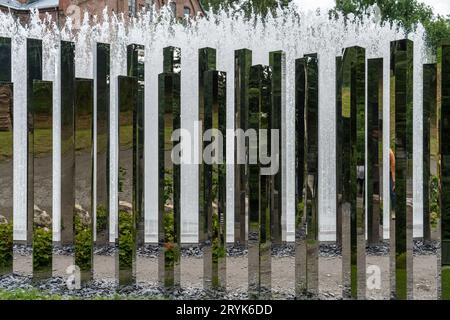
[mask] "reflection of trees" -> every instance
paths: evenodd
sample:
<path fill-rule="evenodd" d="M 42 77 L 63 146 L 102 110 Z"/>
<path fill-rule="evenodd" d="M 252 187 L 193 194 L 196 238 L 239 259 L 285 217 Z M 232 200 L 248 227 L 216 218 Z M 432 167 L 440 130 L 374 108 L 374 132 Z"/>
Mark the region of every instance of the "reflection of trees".
<path fill-rule="evenodd" d="M 10 85 L 0 85 L 0 131 L 8 131 L 12 130 L 13 125 L 13 121 L 12 98 L 12 94 Z"/>

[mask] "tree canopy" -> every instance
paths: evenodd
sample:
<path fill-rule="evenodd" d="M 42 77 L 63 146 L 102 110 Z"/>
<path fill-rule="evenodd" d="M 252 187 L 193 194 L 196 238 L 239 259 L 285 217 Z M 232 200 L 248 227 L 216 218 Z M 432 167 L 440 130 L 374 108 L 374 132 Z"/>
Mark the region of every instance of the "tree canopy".
<path fill-rule="evenodd" d="M 248 0 L 243 6 L 238 9 L 243 10 L 244 13 L 249 14 L 253 11 L 257 14 L 264 16 L 270 11 L 274 12 L 278 6 L 285 7 L 289 5 L 293 0 Z M 213 13 L 219 10 L 221 6 L 226 9 L 232 8 L 235 5 L 239 4 L 240 0 L 201 0 L 203 7 L 207 10 L 212 9 Z"/>

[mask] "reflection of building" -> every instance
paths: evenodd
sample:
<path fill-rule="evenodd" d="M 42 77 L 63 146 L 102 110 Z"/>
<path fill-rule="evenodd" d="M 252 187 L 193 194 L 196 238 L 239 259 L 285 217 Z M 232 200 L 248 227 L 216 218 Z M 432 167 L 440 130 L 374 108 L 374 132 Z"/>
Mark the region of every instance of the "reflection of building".
<path fill-rule="evenodd" d="M 101 16 L 105 7 L 108 7 L 109 12 L 122 12 L 128 15 L 134 15 L 145 8 L 150 9 L 154 5 L 158 10 L 165 5 L 169 5 L 178 18 L 182 18 L 186 15 L 193 16 L 205 14 L 199 0 L 0 0 L 0 11 L 6 12 L 10 11 L 14 15 L 20 18 L 21 22 L 28 22 L 30 9 L 38 9 L 41 15 L 50 14 L 55 22 L 56 20 L 60 26 L 69 15 L 76 23 L 83 17 L 84 12 L 88 12 L 91 17 L 96 15 Z"/>
<path fill-rule="evenodd" d="M 9 87 L 7 86 L 0 86 L 0 131 L 9 131 L 13 128 L 12 113 L 11 107 L 12 105 L 11 101 L 12 97 L 12 92 L 11 92 Z"/>

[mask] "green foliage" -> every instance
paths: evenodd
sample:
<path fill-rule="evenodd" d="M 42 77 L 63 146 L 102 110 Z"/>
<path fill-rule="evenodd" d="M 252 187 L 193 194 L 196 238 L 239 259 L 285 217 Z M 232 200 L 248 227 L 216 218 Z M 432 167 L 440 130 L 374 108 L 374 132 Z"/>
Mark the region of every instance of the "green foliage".
<path fill-rule="evenodd" d="M 279 5 L 282 9 L 283 8 L 287 7 L 292 0 L 250 0 L 240 3 L 240 0 L 202 0 L 201 2 L 203 6 L 206 10 L 211 10 L 216 13 L 221 7 L 227 10 L 242 11 L 248 16 L 253 12 L 257 14 L 261 14 L 262 16 L 266 16 L 270 11 L 274 14 Z"/>
<path fill-rule="evenodd" d="M 124 211 L 119 211 L 119 248 L 120 266 L 119 264 L 120 269 L 126 269 L 132 267 L 132 260 L 134 244 L 135 243 L 134 238 L 133 222 L 133 218 L 132 214 Z"/>
<path fill-rule="evenodd" d="M 432 176 L 430 179 L 429 189 L 430 203 L 429 202 L 430 208 L 430 222 L 432 226 L 432 227 L 436 228 L 440 217 L 439 202 L 439 187 L 438 183 L 439 181 L 437 176 Z"/>
<path fill-rule="evenodd" d="M 175 244 L 174 219 L 174 215 L 173 210 L 169 212 L 165 212 L 163 218 L 163 222 L 165 234 L 165 243 L 164 247 L 165 255 L 165 264 L 166 268 L 173 268 L 179 254 L 179 248 Z"/>
<path fill-rule="evenodd" d="M 33 237 L 33 266 L 34 270 L 38 271 L 45 270 L 50 267 L 51 269 L 52 255 L 52 232 L 50 229 L 41 227 L 35 227 Z"/>
<path fill-rule="evenodd" d="M 78 215 L 75 215 L 75 232 L 76 230 L 75 239 L 75 264 L 79 267 L 81 271 L 87 271 L 91 269 L 92 265 L 92 248 L 93 240 L 92 229 L 90 225 L 84 225 Z"/>
<path fill-rule="evenodd" d="M 97 233 L 98 233 L 106 229 L 108 221 L 107 220 L 107 211 L 105 207 L 101 205 L 100 204 L 97 208 L 96 213 L 96 225 Z"/>
<path fill-rule="evenodd" d="M 224 258 L 226 255 L 226 251 L 224 245 L 221 243 L 220 238 L 220 225 L 219 216 L 217 213 L 213 213 L 212 218 L 212 222 L 213 226 L 212 227 L 213 236 L 212 249 L 212 259 L 213 263 L 218 263 L 219 258 Z"/>
<path fill-rule="evenodd" d="M 8 223 L 6 224 L 0 224 L 0 269 L 4 268 L 8 268 L 12 266 L 13 252 L 13 223 Z"/>
<path fill-rule="evenodd" d="M 353 14 L 357 18 L 364 16 L 369 8 L 375 4 L 380 8 L 381 14 L 381 23 L 391 23 L 396 22 L 408 32 L 413 31 L 419 23 L 422 23 L 426 30 L 427 34 L 427 43 L 429 47 L 435 50 L 442 39 L 450 37 L 450 18 L 434 14 L 431 7 L 417 0 L 398 0 L 394 1 L 390 0 L 336 0 L 336 5 L 334 9 L 329 12 L 332 16 L 342 12 L 347 18 L 349 14 Z"/>
<path fill-rule="evenodd" d="M 119 167 L 118 180 L 118 192 L 123 192 L 123 189 L 125 178 L 127 171 L 125 168 L 121 167 Z"/>
<path fill-rule="evenodd" d="M 164 204 L 166 205 L 170 204 L 171 199 L 172 201 L 173 189 L 173 177 L 172 172 L 171 170 L 167 170 L 165 171 L 164 182 L 164 192 L 163 196 Z"/>

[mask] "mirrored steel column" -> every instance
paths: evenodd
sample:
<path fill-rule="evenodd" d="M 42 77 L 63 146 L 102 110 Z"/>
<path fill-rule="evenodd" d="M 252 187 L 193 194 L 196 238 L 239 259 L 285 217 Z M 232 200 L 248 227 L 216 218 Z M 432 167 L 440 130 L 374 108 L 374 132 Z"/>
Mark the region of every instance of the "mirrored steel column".
<path fill-rule="evenodd" d="M 110 64 L 110 45 L 103 43 L 97 43 L 94 60 L 95 90 L 95 98 L 97 119 L 96 134 L 96 217 L 96 244 L 104 246 L 109 244 L 110 240 L 109 235 L 109 221 L 110 217 L 109 212 L 109 196 L 110 176 L 109 172 L 110 162 L 109 154 L 110 154 Z"/>
<path fill-rule="evenodd" d="M 248 212 L 248 165 L 247 167 L 248 148 L 245 139 L 241 138 L 245 135 L 237 135 L 235 142 L 235 199 L 234 218 L 235 216 L 234 230 L 235 244 L 246 245 L 247 241 L 247 229 L 246 231 Z M 252 65 L 252 51 L 247 49 L 235 50 L 235 129 L 245 132 L 248 128 L 249 79 L 250 69 Z"/>
<path fill-rule="evenodd" d="M 438 210 L 437 177 L 437 165 L 436 158 L 438 150 L 437 139 L 437 134 L 436 101 L 437 88 L 436 77 L 436 64 L 425 64 L 423 67 L 423 190 L 423 237 L 424 241 L 431 241 L 431 215 L 438 215 Z"/>
<path fill-rule="evenodd" d="M 377 245 L 382 237 L 382 216 L 383 212 L 382 208 L 383 164 L 383 65 L 383 58 L 377 59 L 368 59 L 368 81 L 367 85 L 368 89 L 368 101 L 367 120 L 368 124 L 367 137 L 368 150 L 367 159 L 368 164 L 367 171 L 367 197 L 368 201 L 367 206 L 367 227 L 368 243 L 371 245 Z"/>
<path fill-rule="evenodd" d="M 13 85 L 11 82 L 11 39 L 0 37 L 0 141 L 3 141 L 0 145 L 0 240 L 0 252 L 2 252 L 2 256 L 0 260 L 0 275 L 12 273 L 13 269 L 13 174 L 13 111 L 14 107 L 13 100 Z"/>
<path fill-rule="evenodd" d="M 440 259 L 441 275 L 440 291 L 437 296 L 445 300 L 450 300 L 450 139 L 450 45 L 450 41 L 446 40 L 438 47 L 437 60 L 437 122 L 436 122 L 438 133 L 436 137 L 436 142 L 439 147 L 436 159 L 438 168 L 438 184 L 440 192 L 439 207 L 441 218 L 440 225 L 441 231 L 440 235 L 441 241 Z"/>
<path fill-rule="evenodd" d="M 85 79 L 76 79 L 75 83 L 74 100 L 74 144 L 75 148 L 74 161 L 74 200 L 73 215 L 75 258 L 75 265 L 80 268 L 81 276 L 81 282 L 84 283 L 93 280 L 93 247 L 94 243 L 93 238 L 94 233 L 93 218 L 94 209 L 93 198 L 93 183 L 94 173 L 93 169 L 94 161 L 93 138 L 93 117 L 94 85 L 93 80 Z"/>
<path fill-rule="evenodd" d="M 205 88 L 207 85 L 211 87 L 211 83 L 206 83 L 206 71 L 212 70 L 216 70 L 216 50 L 212 48 L 201 48 L 198 53 L 199 57 L 199 68 L 198 72 L 199 80 L 199 106 L 198 104 L 199 120 L 201 126 L 199 129 L 199 151 L 200 155 L 199 174 L 199 243 L 201 247 L 208 246 L 209 237 L 208 220 L 208 211 L 211 205 L 210 192 L 209 188 L 212 186 L 207 184 L 209 178 L 208 173 L 204 170 L 210 170 L 204 162 L 203 157 L 203 150 L 207 144 L 207 143 L 203 141 L 203 136 L 205 131 L 212 128 L 212 125 L 206 128 L 205 118 L 211 116 L 206 114 Z M 209 92 L 210 95 L 213 92 Z"/>
<path fill-rule="evenodd" d="M 145 147 L 144 138 L 145 132 L 144 128 L 145 104 L 145 49 L 143 45 L 132 44 L 127 47 L 128 67 L 128 76 L 135 77 L 137 80 L 137 102 L 136 109 L 137 129 L 135 145 L 136 163 L 136 212 L 137 240 L 137 246 L 142 246 L 145 241 L 145 228 L 144 195 L 144 179 L 145 175 L 144 168 L 144 153 Z"/>
<path fill-rule="evenodd" d="M 136 238 L 136 211 L 135 213 L 137 194 L 136 190 L 137 156 L 136 152 L 137 124 L 136 112 L 137 98 L 137 78 L 131 77 L 118 76 L 118 82 L 119 134 L 119 169 L 118 192 L 119 207 L 118 228 L 118 248 L 119 252 L 116 256 L 116 277 L 119 281 L 119 285 L 130 285 L 135 283 L 136 279 L 136 251 L 137 247 Z"/>
<path fill-rule="evenodd" d="M 204 240 L 204 287 L 207 289 L 213 289 L 226 290 L 226 73 L 218 71 L 206 71 L 204 74 L 204 105 L 205 109 L 204 120 L 205 142 L 203 146 L 204 171 L 205 203 L 204 211 L 205 215 L 205 225 L 207 229 L 206 237 Z"/>
<path fill-rule="evenodd" d="M 405 39 L 391 42 L 391 74 L 390 137 L 391 153 L 390 157 L 391 201 L 391 224 L 390 228 L 391 256 L 391 290 L 393 298 L 402 299 L 412 298 L 412 254 L 413 236 L 412 232 L 413 204 L 413 127 L 413 42 Z"/>
<path fill-rule="evenodd" d="M 365 130 L 365 49 L 360 47 L 351 47 L 344 50 L 342 69 L 343 74 L 342 91 L 342 149 L 343 153 L 342 160 L 343 175 L 342 180 L 342 216 L 343 221 L 342 232 L 343 290 L 343 298 L 351 298 L 364 299 L 366 284 L 365 247 L 366 243 L 365 234 Z"/>
<path fill-rule="evenodd" d="M 295 263 L 296 285 L 296 297 L 318 297 L 318 251 L 319 247 L 318 236 L 318 109 L 318 59 L 315 53 L 296 60 L 296 125 L 297 136 L 296 149 L 297 158 L 296 173 L 296 179 L 298 183 L 296 200 L 296 259 Z"/>
<path fill-rule="evenodd" d="M 336 91 L 335 96 L 336 118 L 336 242 L 339 247 L 342 243 L 342 178 L 343 174 L 342 167 L 342 159 L 343 155 L 342 142 L 343 135 L 342 122 L 342 57 L 338 56 L 335 61 L 336 65 L 336 85 L 335 89 Z"/>
<path fill-rule="evenodd" d="M 171 289 L 180 285 L 180 193 L 181 188 L 180 179 L 180 165 L 174 162 L 172 156 L 172 150 L 175 144 L 171 139 L 173 131 L 179 129 L 181 124 L 180 102 L 181 86 L 180 78 L 181 64 L 181 51 L 179 48 L 169 47 L 164 49 L 164 73 L 159 75 L 159 148 L 159 153 L 158 157 L 159 165 L 159 188 L 158 192 L 159 210 L 159 223 L 158 227 L 160 252 L 159 257 L 159 282 L 167 289 Z"/>
<path fill-rule="evenodd" d="M 75 56 L 75 44 L 71 42 L 61 41 L 60 46 L 61 63 L 60 67 L 61 93 L 61 245 L 72 245 L 74 240 L 73 212 L 74 204 L 74 123 L 74 98 L 75 66 L 74 60 Z"/>
<path fill-rule="evenodd" d="M 52 127 L 52 117 L 53 99 L 52 82 L 39 80 L 34 80 L 32 88 L 31 109 L 28 110 L 29 114 L 29 122 L 28 126 L 29 134 L 29 163 L 33 168 L 33 176 L 28 178 L 34 182 L 29 187 L 28 192 L 32 194 L 34 214 L 33 219 L 33 278 L 36 280 L 52 277 L 52 253 L 53 249 L 52 234 L 52 180 L 53 176 L 52 157 L 53 150 Z"/>
<path fill-rule="evenodd" d="M 0 275 L 8 274 L 13 272 L 13 182 L 13 110 L 14 106 L 13 101 L 13 83 L 1 81 L 0 84 L 0 141 L 2 141 L 0 145 L 0 240 L 0 251 L 1 255 L 0 262 Z M 0 51 L 4 48 L 0 47 Z M 4 73 L 2 76 L 5 77 Z"/>
<path fill-rule="evenodd" d="M 270 113 L 271 115 L 271 126 L 273 130 L 278 130 L 278 154 L 275 156 L 278 162 L 278 172 L 273 176 L 271 195 L 271 231 L 273 244 L 281 245 L 283 241 L 282 236 L 283 234 L 282 227 L 282 162 L 283 164 L 282 155 L 282 117 L 285 112 L 285 107 L 286 69 L 286 54 L 282 51 L 276 51 L 269 54 L 270 67 L 272 68 L 272 109 Z"/>
<path fill-rule="evenodd" d="M 33 134 L 32 130 L 33 112 L 32 104 L 33 90 L 33 80 L 42 80 L 42 40 L 34 39 L 27 39 L 27 102 L 28 124 L 28 142 L 27 151 L 28 155 L 27 166 L 27 237 L 27 242 L 30 246 L 33 241 L 33 231 L 34 209 L 34 198 L 33 187 L 34 182 L 33 149 Z"/>
<path fill-rule="evenodd" d="M 271 244 L 270 197 L 271 183 L 272 176 L 264 174 L 265 166 L 261 164 L 261 154 L 265 155 L 270 153 L 270 120 L 268 116 L 270 113 L 272 100 L 271 97 L 272 69 L 267 66 L 258 65 L 250 67 L 249 88 L 249 114 L 248 129 L 253 131 L 249 141 L 248 173 L 249 183 L 249 221 L 248 244 L 248 266 L 249 298 L 269 298 L 271 295 Z M 266 130 L 267 135 L 265 140 L 260 130 Z"/>

